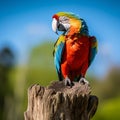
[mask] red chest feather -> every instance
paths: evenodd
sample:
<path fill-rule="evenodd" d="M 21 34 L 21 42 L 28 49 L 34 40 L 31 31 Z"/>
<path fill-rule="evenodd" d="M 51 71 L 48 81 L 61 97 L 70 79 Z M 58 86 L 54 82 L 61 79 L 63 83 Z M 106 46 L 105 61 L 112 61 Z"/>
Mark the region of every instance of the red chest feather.
<path fill-rule="evenodd" d="M 89 45 L 90 47 L 89 38 L 86 36 L 79 36 L 81 37 L 66 38 L 66 44 L 63 54 L 62 60 L 62 64 L 66 63 L 67 61 L 67 67 L 68 65 L 69 69 L 74 70 L 80 69 L 83 63 L 87 61 L 88 61 L 89 51 Z"/>

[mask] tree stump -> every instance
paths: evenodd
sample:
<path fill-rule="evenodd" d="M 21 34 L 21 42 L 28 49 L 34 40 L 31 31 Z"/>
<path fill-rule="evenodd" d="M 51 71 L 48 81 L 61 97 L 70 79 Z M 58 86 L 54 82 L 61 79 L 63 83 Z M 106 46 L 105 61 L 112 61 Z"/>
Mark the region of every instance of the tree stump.
<path fill-rule="evenodd" d="M 28 89 L 28 107 L 26 112 L 24 112 L 24 116 L 25 120 L 90 120 L 90 118 L 92 118 L 95 113 L 97 109 L 98 103 L 98 98 L 95 96 L 89 94 L 91 93 L 90 86 L 87 84 L 81 84 L 83 83 L 74 82 L 74 85 L 71 89 L 69 86 L 65 86 L 63 81 L 56 81 L 58 82 L 54 82 L 49 86 L 45 87 L 39 86 L 41 85 L 36 84 L 32 86 Z"/>

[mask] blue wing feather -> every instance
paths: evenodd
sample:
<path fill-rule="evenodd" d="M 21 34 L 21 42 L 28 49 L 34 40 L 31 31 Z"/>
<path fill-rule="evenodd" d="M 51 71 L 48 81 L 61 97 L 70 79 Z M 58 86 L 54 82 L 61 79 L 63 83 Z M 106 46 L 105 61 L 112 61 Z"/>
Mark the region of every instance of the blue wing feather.
<path fill-rule="evenodd" d="M 96 55 L 98 50 L 97 51 L 98 47 L 97 40 L 95 37 L 90 37 L 91 46 L 90 47 L 90 51 L 89 62 L 89 66 L 90 66 L 94 59 Z"/>
<path fill-rule="evenodd" d="M 54 51 L 54 62 L 56 69 L 56 70 L 58 74 L 59 79 L 60 81 L 64 79 L 63 78 L 61 71 L 61 63 L 63 51 L 65 44 L 65 40 L 63 35 L 61 36 L 60 36 L 55 44 Z"/>

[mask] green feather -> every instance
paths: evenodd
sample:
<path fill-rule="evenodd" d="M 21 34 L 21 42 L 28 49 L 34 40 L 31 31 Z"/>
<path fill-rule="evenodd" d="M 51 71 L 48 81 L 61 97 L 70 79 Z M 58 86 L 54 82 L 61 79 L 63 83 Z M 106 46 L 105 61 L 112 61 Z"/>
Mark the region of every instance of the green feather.
<path fill-rule="evenodd" d="M 71 12 L 58 12 L 57 15 L 60 16 L 65 16 L 71 18 L 77 19 L 80 20 L 79 16 L 78 16 Z"/>

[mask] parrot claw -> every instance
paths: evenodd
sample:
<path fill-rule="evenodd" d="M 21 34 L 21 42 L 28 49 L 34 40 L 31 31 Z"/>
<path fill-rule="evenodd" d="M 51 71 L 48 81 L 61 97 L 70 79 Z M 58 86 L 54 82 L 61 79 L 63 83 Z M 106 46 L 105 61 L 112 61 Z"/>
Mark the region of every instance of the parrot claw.
<path fill-rule="evenodd" d="M 75 84 L 72 82 L 71 81 L 67 76 L 65 79 L 65 86 L 70 86 L 71 87 Z"/>
<path fill-rule="evenodd" d="M 83 77 L 81 77 L 79 81 L 79 83 L 85 84 L 89 84 L 89 82 Z"/>

